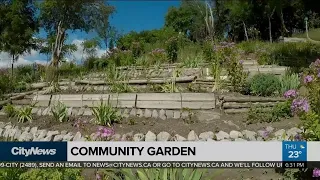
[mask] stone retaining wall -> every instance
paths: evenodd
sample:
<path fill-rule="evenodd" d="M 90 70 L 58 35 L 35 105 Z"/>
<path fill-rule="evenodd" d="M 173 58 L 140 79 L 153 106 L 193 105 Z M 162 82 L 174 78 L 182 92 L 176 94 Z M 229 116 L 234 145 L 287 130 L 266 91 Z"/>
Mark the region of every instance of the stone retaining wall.
<path fill-rule="evenodd" d="M 180 134 L 172 135 L 167 132 L 161 132 L 157 134 L 149 131 L 145 134 L 140 133 L 134 134 L 132 132 L 121 135 L 119 134 L 114 134 L 111 139 L 113 141 L 276 141 L 289 140 L 294 137 L 298 134 L 302 132 L 302 130 L 297 128 L 292 128 L 288 130 L 281 129 L 276 131 L 272 127 L 268 127 L 262 130 L 256 132 L 247 130 L 243 130 L 242 132 L 233 130 L 228 133 L 223 131 L 220 131 L 216 133 L 210 131 L 201 133 L 202 134 L 197 135 L 194 131 L 190 131 L 187 137 L 180 136 Z M 0 122 L 0 136 L 6 141 L 72 141 L 84 141 L 88 139 L 79 132 L 75 133 L 64 131 L 50 131 L 43 129 L 42 130 L 35 127 L 21 127 L 15 126 L 9 123 Z M 90 140 L 97 140 L 97 137 L 95 133 L 92 133 L 89 137 Z"/>
<path fill-rule="evenodd" d="M 177 110 L 153 109 L 137 109 L 133 108 L 131 109 L 125 108 L 127 109 L 117 109 L 118 113 L 118 115 L 124 118 L 134 117 L 145 118 L 149 118 L 165 120 L 172 119 L 186 119 L 191 117 L 196 119 L 202 122 L 206 122 L 215 120 L 220 119 L 220 112 L 215 110 L 213 111 L 207 111 L 205 112 L 200 110 L 200 111 Z M 92 116 L 92 109 L 90 108 L 84 108 L 70 107 L 67 109 L 68 115 L 69 116 Z M 32 114 L 39 116 L 50 116 L 52 115 L 51 111 L 51 107 L 50 106 L 48 107 L 34 107 L 32 111 Z M 5 111 L 0 111 L 0 115 L 5 115 Z M 23 106 L 16 106 L 17 110 Z M 201 114 L 201 116 L 198 115 Z"/>

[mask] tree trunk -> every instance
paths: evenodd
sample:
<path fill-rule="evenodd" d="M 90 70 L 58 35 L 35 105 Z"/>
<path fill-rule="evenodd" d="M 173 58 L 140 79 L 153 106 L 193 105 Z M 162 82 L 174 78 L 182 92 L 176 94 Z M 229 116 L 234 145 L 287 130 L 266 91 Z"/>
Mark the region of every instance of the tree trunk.
<path fill-rule="evenodd" d="M 51 63 L 50 65 L 54 67 L 58 67 L 60 60 L 62 51 L 63 43 L 64 45 L 65 35 L 65 30 L 66 29 L 62 28 L 62 22 L 60 21 L 58 25 L 56 37 L 55 43 L 54 43 L 52 51 Z"/>
<path fill-rule="evenodd" d="M 50 81 L 54 82 L 58 82 L 58 76 L 57 72 L 59 63 L 61 59 L 62 53 L 62 48 L 64 43 L 66 30 L 62 27 L 62 21 L 60 21 L 58 25 L 57 30 L 56 39 L 54 44 L 52 47 L 52 53 L 50 65 L 49 67 L 51 72 L 50 72 L 51 74 Z"/>
<path fill-rule="evenodd" d="M 269 33 L 270 43 L 272 43 L 272 30 L 271 27 L 272 29 L 271 19 L 274 13 L 275 9 L 275 7 L 272 12 L 268 18 L 269 26 Z"/>
<path fill-rule="evenodd" d="M 246 40 L 248 41 L 248 36 L 246 26 L 244 22 L 242 21 L 244 28 Z"/>

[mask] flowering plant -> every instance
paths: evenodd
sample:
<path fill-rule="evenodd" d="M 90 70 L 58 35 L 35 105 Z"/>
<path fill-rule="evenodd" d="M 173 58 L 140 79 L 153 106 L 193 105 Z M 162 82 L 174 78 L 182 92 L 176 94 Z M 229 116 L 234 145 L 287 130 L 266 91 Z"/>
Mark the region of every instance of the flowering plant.
<path fill-rule="evenodd" d="M 105 127 L 99 127 L 96 133 L 97 140 L 102 141 L 107 141 L 111 140 L 111 138 L 115 133 L 114 129 L 113 128 Z"/>
<path fill-rule="evenodd" d="M 302 135 L 301 139 L 304 139 L 308 141 L 320 141 L 320 107 L 319 109 L 320 103 L 320 59 L 318 59 L 310 65 L 309 68 L 304 71 L 301 75 L 303 84 L 306 88 L 307 93 L 303 96 L 299 96 L 296 90 L 289 90 L 284 94 L 285 98 L 292 99 L 291 110 L 293 114 L 299 116 L 302 122 L 302 125 L 304 129 L 304 133 Z M 320 177 L 320 171 L 317 167 L 312 171 L 313 177 Z"/>

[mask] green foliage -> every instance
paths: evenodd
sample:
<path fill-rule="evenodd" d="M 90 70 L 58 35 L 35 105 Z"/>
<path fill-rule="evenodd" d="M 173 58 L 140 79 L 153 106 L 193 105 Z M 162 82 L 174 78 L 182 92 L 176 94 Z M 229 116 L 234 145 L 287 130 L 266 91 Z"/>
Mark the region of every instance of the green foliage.
<path fill-rule="evenodd" d="M 131 46 L 130 50 L 131 49 L 133 57 L 136 58 L 142 55 L 143 52 L 144 54 L 144 44 L 141 42 L 132 42 Z"/>
<path fill-rule="evenodd" d="M 228 77 L 231 84 L 232 88 L 234 92 L 241 92 L 243 89 L 245 85 L 247 77 L 248 77 L 248 72 L 245 72 L 243 68 L 242 61 L 240 62 L 239 63 L 238 59 L 235 54 L 232 54 L 231 57 L 227 63 L 226 68 L 228 73 Z"/>
<path fill-rule="evenodd" d="M 86 71 L 85 70 L 83 67 L 77 65 L 73 62 L 62 62 L 58 70 L 57 71 L 59 75 L 59 76 L 66 77 L 72 77 L 77 76 Z"/>
<path fill-rule="evenodd" d="M 23 168 L 1 168 L 0 171 L 0 179 L 7 180 L 20 180 L 20 176 L 26 172 L 27 172 L 27 169 Z"/>
<path fill-rule="evenodd" d="M 200 41 L 204 40 L 207 34 L 206 33 L 206 25 L 204 21 L 205 17 L 206 7 L 205 8 L 205 3 L 201 1 L 183 1 L 180 7 L 173 7 L 169 9 L 166 15 L 165 20 L 165 26 L 168 27 L 172 27 L 176 32 L 180 32 L 184 34 L 188 34 L 188 38 L 193 41 Z"/>
<path fill-rule="evenodd" d="M 110 87 L 110 92 L 115 93 L 127 93 L 134 92 L 135 89 L 127 83 L 115 82 L 113 82 Z"/>
<path fill-rule="evenodd" d="M 46 169 L 35 169 L 29 170 L 24 173 L 21 174 L 19 180 L 38 180 L 42 179 L 43 180 L 45 179 L 50 180 L 84 180 L 84 177 L 82 177 L 81 172 L 82 171 L 78 169 L 62 168 L 50 168 Z"/>
<path fill-rule="evenodd" d="M 287 91 L 291 89 L 298 89 L 300 85 L 300 79 L 298 74 L 292 73 L 294 74 L 286 74 L 280 77 L 281 93 L 282 94 L 283 94 Z"/>
<path fill-rule="evenodd" d="M 121 118 L 117 113 L 117 110 L 115 109 L 110 105 L 108 105 L 101 100 L 100 105 L 92 108 L 93 115 L 95 116 L 95 120 L 97 124 L 104 126 L 108 125 L 110 128 L 113 123 L 115 123 L 120 122 Z"/>
<path fill-rule="evenodd" d="M 30 122 L 32 122 L 33 118 L 32 117 L 32 110 L 33 108 L 29 106 L 25 106 L 27 107 L 22 107 L 22 108 L 18 110 L 17 114 L 18 118 L 18 122 L 21 123 L 23 123 L 27 121 Z"/>
<path fill-rule="evenodd" d="M 264 96 L 269 96 L 274 95 L 279 93 L 280 87 L 280 82 L 278 78 L 275 75 L 271 74 L 257 74 L 253 76 L 250 82 L 250 90 L 253 95 Z"/>
<path fill-rule="evenodd" d="M 171 38 L 167 41 L 166 42 L 166 51 L 168 58 L 171 63 L 175 63 L 177 61 L 178 57 L 178 49 L 179 51 L 178 43 L 178 39 L 177 37 L 173 37 Z"/>
<path fill-rule="evenodd" d="M 123 51 L 118 50 L 116 51 L 109 57 L 109 61 L 116 65 L 117 66 L 126 66 L 130 65 L 135 64 L 135 59 L 131 50 L 127 50 Z"/>
<path fill-rule="evenodd" d="M 88 57 L 89 58 L 95 57 L 97 54 L 97 48 L 101 46 L 100 41 L 99 43 L 99 39 L 95 38 L 93 39 L 83 41 L 81 45 L 83 48 L 83 53 L 85 53 Z"/>
<path fill-rule="evenodd" d="M 292 117 L 291 107 L 292 101 L 293 100 L 286 100 L 288 101 L 278 103 L 273 107 L 271 109 L 267 109 L 268 107 L 261 105 L 255 106 L 251 106 L 248 113 L 247 120 L 246 119 L 247 124 L 261 123 L 264 122 L 270 123 L 273 122 L 277 122 L 284 118 L 287 118 Z"/>
<path fill-rule="evenodd" d="M 104 172 L 105 176 L 105 178 L 112 178 L 116 180 L 122 180 L 121 176 L 122 177 L 126 180 L 169 180 L 167 179 L 174 180 L 201 180 L 205 171 L 203 170 L 198 169 L 176 168 L 166 168 L 156 169 L 150 168 L 152 169 L 145 169 L 137 170 L 137 172 L 132 171 L 134 170 L 128 169 L 113 169 L 107 170 Z"/>
<path fill-rule="evenodd" d="M 6 93 L 10 92 L 11 88 L 12 90 L 11 86 L 13 85 L 10 78 L 9 74 L 6 72 L 2 72 L 0 75 L 0 95 L 2 95 Z"/>
<path fill-rule="evenodd" d="M 55 120 L 62 123 L 63 122 L 69 121 L 67 120 L 69 119 L 68 116 L 67 109 L 66 105 L 59 101 L 58 102 L 58 103 L 53 106 L 51 110 L 51 112 Z"/>
<path fill-rule="evenodd" d="M 9 118 L 15 117 L 17 115 L 17 111 L 14 105 L 10 104 L 6 104 L 8 105 L 4 106 L 4 111 Z"/>

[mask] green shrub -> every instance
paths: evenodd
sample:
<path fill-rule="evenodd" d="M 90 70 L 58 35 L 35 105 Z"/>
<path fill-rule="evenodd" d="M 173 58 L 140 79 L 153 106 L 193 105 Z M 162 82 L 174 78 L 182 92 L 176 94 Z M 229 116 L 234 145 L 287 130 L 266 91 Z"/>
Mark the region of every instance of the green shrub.
<path fill-rule="evenodd" d="M 130 169 L 113 169 L 105 170 L 105 172 L 101 172 L 105 175 L 104 176 L 106 179 L 111 178 L 115 180 L 123 180 L 121 179 L 128 180 L 166 180 L 170 179 L 187 180 L 200 180 L 202 179 L 205 172 L 205 170 L 192 168 L 189 169 L 185 168 L 178 168 L 180 169 L 173 168 L 151 169 L 153 168 L 149 169 L 142 169 L 135 172 Z"/>
<path fill-rule="evenodd" d="M 261 96 L 270 96 L 279 93 L 281 84 L 279 78 L 272 74 L 257 74 L 253 76 L 250 82 L 250 90 L 251 94 Z"/>
<path fill-rule="evenodd" d="M 64 122 L 68 120 L 68 117 L 67 108 L 64 104 L 59 101 L 57 104 L 52 107 L 51 112 L 55 120 L 59 122 Z"/>
<path fill-rule="evenodd" d="M 91 70 L 95 67 L 95 63 L 98 59 L 99 58 L 92 57 L 89 57 L 86 59 L 85 60 L 83 64 L 84 66 L 87 70 Z"/>
<path fill-rule="evenodd" d="M 105 126 L 106 125 L 110 127 L 112 124 L 120 121 L 120 117 L 117 113 L 117 110 L 115 109 L 110 105 L 105 104 L 101 99 L 100 105 L 92 108 L 93 115 L 95 116 L 96 123 L 99 125 Z"/>
<path fill-rule="evenodd" d="M 15 107 L 11 104 L 6 104 L 8 105 L 4 106 L 4 111 L 9 118 L 14 117 L 17 115 L 17 111 Z"/>
<path fill-rule="evenodd" d="M 19 180 L 63 180 L 84 180 L 84 177 L 82 177 L 80 169 L 60 168 L 49 168 L 45 169 L 35 169 L 29 170 L 24 173 L 21 174 Z"/>
<path fill-rule="evenodd" d="M 0 171 L 0 179 L 3 180 L 20 180 L 20 175 L 25 174 L 23 173 L 27 172 L 27 169 L 23 168 L 1 168 Z"/>
<path fill-rule="evenodd" d="M 0 94 L 5 94 L 9 92 L 10 92 L 11 88 L 13 84 L 9 75 L 9 73 L 3 72 L 3 74 L 0 74 Z"/>
<path fill-rule="evenodd" d="M 292 100 L 286 100 L 288 101 L 278 103 L 273 107 L 269 110 L 264 106 L 252 106 L 249 110 L 247 118 L 247 124 L 259 123 L 266 122 L 268 123 L 273 122 L 277 122 L 284 118 L 287 118 L 292 117 L 291 106 Z"/>
<path fill-rule="evenodd" d="M 177 62 L 178 58 L 178 52 L 179 48 L 178 43 L 179 39 L 176 37 L 172 37 L 167 41 L 166 42 L 166 51 L 168 58 L 171 63 L 173 63 Z"/>
<path fill-rule="evenodd" d="M 141 42 L 132 42 L 130 50 L 132 51 L 133 57 L 137 58 L 143 54 L 144 52 L 144 44 Z"/>
<path fill-rule="evenodd" d="M 287 91 L 293 89 L 298 89 L 300 85 L 300 78 L 298 74 L 294 73 L 292 74 L 287 74 L 280 77 L 281 90 L 281 94 L 283 94 Z"/>
<path fill-rule="evenodd" d="M 32 122 L 33 118 L 32 117 L 32 107 L 28 106 L 24 107 L 18 110 L 17 114 L 18 118 L 18 122 L 20 123 L 24 123 L 26 121 Z"/>

